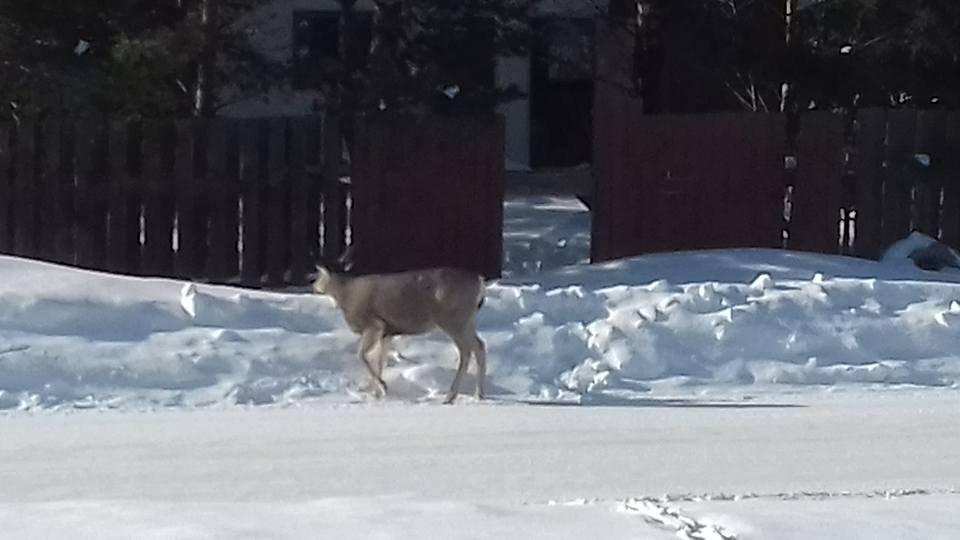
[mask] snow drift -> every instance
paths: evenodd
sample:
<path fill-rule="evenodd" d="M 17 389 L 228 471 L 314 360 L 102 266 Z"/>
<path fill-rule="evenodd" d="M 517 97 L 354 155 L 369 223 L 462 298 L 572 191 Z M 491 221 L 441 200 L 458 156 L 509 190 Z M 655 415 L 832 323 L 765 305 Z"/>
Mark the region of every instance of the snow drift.
<path fill-rule="evenodd" d="M 925 272 L 908 263 L 885 263 L 775 250 L 727 250 L 654 255 L 597 266 L 574 266 L 529 278 L 515 277 L 491 284 L 478 326 L 489 347 L 489 393 L 505 399 L 599 401 L 719 387 L 870 384 L 955 385 L 960 377 L 960 272 Z M 329 299 L 302 293 L 268 293 L 166 280 L 115 276 L 0 256 L 0 409 L 292 403 L 307 399 L 349 401 L 367 398 L 357 390 L 367 381 L 354 353 L 356 340 Z M 438 401 L 453 376 L 455 351 L 440 335 L 398 339 L 401 356 L 385 372 L 392 399 Z"/>

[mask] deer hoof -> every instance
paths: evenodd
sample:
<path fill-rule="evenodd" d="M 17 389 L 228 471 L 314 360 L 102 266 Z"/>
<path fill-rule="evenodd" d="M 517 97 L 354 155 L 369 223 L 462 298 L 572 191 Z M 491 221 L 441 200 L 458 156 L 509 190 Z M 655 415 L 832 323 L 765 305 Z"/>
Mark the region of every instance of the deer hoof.
<path fill-rule="evenodd" d="M 370 392 L 377 398 L 382 398 L 386 396 L 387 392 L 387 388 L 386 384 L 382 381 L 371 381 L 366 389 Z"/>

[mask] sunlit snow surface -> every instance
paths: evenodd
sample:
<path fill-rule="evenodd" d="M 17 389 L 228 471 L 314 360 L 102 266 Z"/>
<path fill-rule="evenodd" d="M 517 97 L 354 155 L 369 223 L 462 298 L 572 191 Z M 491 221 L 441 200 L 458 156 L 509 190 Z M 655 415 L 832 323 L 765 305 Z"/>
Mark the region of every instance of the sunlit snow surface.
<path fill-rule="evenodd" d="M 463 397 L 453 408 L 438 405 L 453 376 L 455 350 L 442 336 L 403 338 L 386 373 L 390 396 L 378 402 L 361 390 L 367 378 L 355 355 L 356 341 L 329 299 L 302 293 L 274 293 L 95 273 L 10 257 L 0 257 L 0 538 L 656 538 L 954 538 L 960 525 L 960 389 L 960 272 L 924 272 L 902 257 L 878 262 L 775 250 L 734 250 L 662 254 L 588 267 L 589 216 L 575 200 L 529 198 L 505 206 L 505 279 L 490 284 L 478 327 L 489 348 L 489 402 Z"/>

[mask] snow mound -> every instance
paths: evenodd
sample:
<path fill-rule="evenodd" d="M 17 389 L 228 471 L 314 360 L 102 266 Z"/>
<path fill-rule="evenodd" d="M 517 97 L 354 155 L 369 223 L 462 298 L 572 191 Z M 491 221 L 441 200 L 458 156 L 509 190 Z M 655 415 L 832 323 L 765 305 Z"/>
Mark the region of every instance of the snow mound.
<path fill-rule="evenodd" d="M 855 384 L 953 386 L 960 377 L 960 272 L 930 273 L 910 266 L 775 250 L 725 250 L 653 255 L 603 265 L 571 267 L 529 278 L 516 277 L 491 284 L 478 324 L 489 350 L 490 394 L 509 400 L 567 400 L 583 403 L 602 403 L 660 393 L 761 386 L 771 389 Z M 347 329 L 331 300 L 316 295 L 268 293 L 160 279 L 142 279 L 102 274 L 9 257 L 0 257 L 0 409 L 287 404 L 310 400 L 356 401 L 369 399 L 361 390 L 367 378 L 355 355 L 356 337 Z M 453 379 L 456 350 L 442 335 L 397 339 L 401 356 L 386 369 L 392 399 L 438 401 Z M 469 376 L 463 384 L 468 391 L 475 381 Z"/>
<path fill-rule="evenodd" d="M 947 268 L 960 268 L 960 255 L 947 245 L 925 234 L 915 231 L 905 238 L 900 240 L 889 246 L 881 258 L 884 263 L 901 264 L 909 261 L 922 269 L 935 271 Z"/>

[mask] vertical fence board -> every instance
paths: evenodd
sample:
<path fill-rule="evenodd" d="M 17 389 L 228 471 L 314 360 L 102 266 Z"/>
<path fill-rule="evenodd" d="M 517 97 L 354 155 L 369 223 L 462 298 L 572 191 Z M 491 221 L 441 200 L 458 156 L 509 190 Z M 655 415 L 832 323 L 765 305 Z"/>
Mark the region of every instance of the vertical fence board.
<path fill-rule="evenodd" d="M 352 155 L 353 173 L 352 182 L 353 206 L 352 249 L 354 270 L 360 272 L 373 272 L 376 263 L 369 254 L 383 252 L 384 246 L 383 237 L 374 233 L 378 218 L 393 210 L 384 202 L 384 192 L 388 187 L 389 180 L 385 176 L 387 167 L 395 171 L 405 164 L 401 161 L 397 163 L 397 155 L 411 154 L 410 149 L 418 144 L 413 137 L 406 138 L 395 146 L 382 145 L 382 141 L 390 136 L 383 133 L 389 129 L 388 121 L 393 118 L 383 118 L 377 123 L 362 118 L 355 130 L 357 134 Z M 397 230 L 398 234 L 390 239 L 395 241 L 405 232 Z M 392 272 L 394 268 L 391 261 L 386 261 Z"/>
<path fill-rule="evenodd" d="M 945 159 L 944 150 L 947 115 L 940 111 L 928 111 L 918 111 L 917 118 L 917 129 L 914 153 L 930 156 L 932 169 L 922 165 L 916 160 L 911 164 L 916 173 L 913 191 L 914 195 L 911 208 L 911 227 L 930 236 L 938 238 L 940 226 L 940 194 L 942 182 L 935 173 L 941 166 L 941 161 Z"/>
<path fill-rule="evenodd" d="M 625 161 L 628 155 L 631 99 L 620 90 L 607 83 L 598 82 L 595 89 L 594 112 L 593 149 L 594 153 L 593 174 L 595 187 L 592 204 L 591 237 L 591 261 L 600 262 L 614 258 L 613 231 L 617 225 L 614 208 L 622 186 L 626 181 Z"/>
<path fill-rule="evenodd" d="M 743 247 L 776 247 L 781 244 L 782 202 L 786 179 L 784 167 L 784 156 L 786 152 L 786 130 L 785 119 L 779 115 L 763 114 L 754 116 L 742 135 L 745 143 L 741 145 L 742 161 L 731 170 L 731 191 L 728 198 L 733 201 L 725 218 L 736 224 L 728 233 L 730 238 L 742 238 Z M 727 125 L 735 123 L 735 115 L 726 115 Z M 744 220 L 735 219 L 739 215 L 745 216 Z"/>
<path fill-rule="evenodd" d="M 141 155 L 139 173 L 135 189 L 141 195 L 142 213 L 142 243 L 141 254 L 142 258 L 140 271 L 148 275 L 161 275 L 159 268 L 161 264 L 163 244 L 163 219 L 159 202 L 162 173 L 162 158 L 160 124 L 155 120 L 150 119 L 142 121 Z"/>
<path fill-rule="evenodd" d="M 303 119 L 297 119 L 290 122 L 288 187 L 290 194 L 289 199 L 290 203 L 288 216 L 290 247 L 290 278 L 292 283 L 301 283 L 311 270 L 311 249 L 308 232 L 308 207 L 309 203 L 306 166 L 308 125 Z"/>
<path fill-rule="evenodd" d="M 783 157 L 785 153 L 785 125 L 780 115 L 754 114 L 743 116 L 728 113 L 713 115 L 712 128 L 706 132 L 710 137 L 702 143 L 714 148 L 714 152 L 697 152 L 691 157 L 698 162 L 696 191 L 700 202 L 697 231 L 683 246 L 693 248 L 754 247 L 777 247 L 780 243 L 780 230 L 782 218 L 778 210 L 781 205 L 785 180 Z M 710 182 L 713 174 L 721 174 L 719 183 Z M 701 131 L 694 123 L 687 127 L 694 133 Z"/>
<path fill-rule="evenodd" d="M 83 267 L 103 269 L 106 255 L 106 211 L 104 203 L 103 169 L 104 135 L 100 124 L 89 119 L 83 119 L 75 122 L 73 139 L 76 189 L 73 199 L 76 216 L 73 227 L 75 242 L 75 263 Z"/>
<path fill-rule="evenodd" d="M 206 262 L 206 278 L 221 281 L 232 276 L 229 264 L 229 252 L 232 248 L 230 244 L 231 239 L 230 228 L 230 201 L 233 195 L 229 190 L 234 189 L 229 180 L 228 142 L 230 135 L 230 123 L 218 119 L 207 122 L 206 169 L 205 190 L 210 202 L 210 213 L 208 223 L 208 254 Z"/>
<path fill-rule="evenodd" d="M 194 120 L 180 120 L 175 123 L 176 137 L 174 153 L 174 183 L 177 193 L 176 207 L 177 225 L 177 250 L 175 258 L 175 269 L 178 276 L 193 279 L 203 278 L 206 253 L 206 217 L 202 211 L 203 187 L 202 177 L 195 174 L 196 169 L 195 150 L 195 134 L 199 125 Z"/>
<path fill-rule="evenodd" d="M 695 204 L 682 204 L 688 193 L 689 162 L 682 160 L 685 144 L 669 145 L 668 141 L 677 141 L 686 131 L 681 117 L 645 118 L 640 107 L 632 103 L 628 115 L 628 147 L 619 190 L 615 195 L 612 207 L 614 217 L 611 233 L 611 247 L 613 258 L 625 257 L 664 249 L 666 239 L 663 232 L 673 229 L 675 222 L 691 223 L 696 212 Z M 667 205 L 676 211 L 672 215 L 664 216 Z"/>
<path fill-rule="evenodd" d="M 314 269 L 313 265 L 321 260 L 321 251 L 320 224 L 321 216 L 320 209 L 324 176 L 324 144 L 323 127 L 324 119 L 323 115 L 313 115 L 304 119 L 306 142 L 306 182 L 305 191 L 300 195 L 305 198 L 306 212 L 306 242 L 308 246 L 308 272 L 312 273 Z"/>
<path fill-rule="evenodd" d="M 270 285 L 285 283 L 284 275 L 287 268 L 288 240 L 287 228 L 285 222 L 287 203 L 286 152 L 286 132 L 287 122 L 282 119 L 270 119 L 268 129 L 267 148 L 266 213 L 266 221 L 263 225 L 266 230 L 266 268 Z"/>
<path fill-rule="evenodd" d="M 346 190 L 339 179 L 340 156 L 340 136 L 339 119 L 332 114 L 325 114 L 323 121 L 323 157 L 321 185 L 322 191 L 322 218 L 323 222 L 322 255 L 321 260 L 329 266 L 333 267 L 345 248 L 345 236 L 347 224 Z M 352 174 L 357 175 L 355 169 Z"/>
<path fill-rule="evenodd" d="M 14 248 L 13 253 L 20 256 L 33 257 L 37 256 L 36 249 L 36 199 L 37 195 L 35 150 L 36 122 L 31 118 L 25 118 L 20 121 L 17 131 L 16 144 L 15 173 L 13 184 L 16 194 L 14 209 Z"/>
<path fill-rule="evenodd" d="M 782 243 L 782 230 L 784 225 L 783 204 L 787 181 L 784 158 L 787 152 L 787 119 L 780 115 L 770 114 L 764 116 L 752 136 L 756 145 L 747 145 L 754 153 L 753 181 L 741 185 L 741 189 L 749 193 L 753 190 L 751 183 L 758 186 L 753 199 L 757 208 L 749 214 L 754 218 L 750 227 L 755 237 L 751 244 L 755 246 L 780 247 Z M 768 228 L 774 229 L 768 232 Z"/>
<path fill-rule="evenodd" d="M 11 134 L 10 124 L 0 123 L 0 253 L 8 253 L 12 247 L 11 214 L 14 193 L 10 181 L 10 174 L 12 159 L 10 140 Z"/>
<path fill-rule="evenodd" d="M 841 116 L 823 112 L 808 112 L 801 116 L 797 147 L 798 166 L 794 191 L 789 247 L 791 249 L 829 253 L 839 253 L 839 217 L 842 201 L 844 121 Z"/>
<path fill-rule="evenodd" d="M 883 167 L 884 145 L 886 133 L 886 112 L 882 109 L 876 108 L 859 111 L 857 118 L 858 129 L 856 137 L 855 159 L 854 163 L 855 179 L 854 209 L 856 209 L 854 254 L 861 257 L 877 258 L 880 254 L 882 237 L 881 232 L 883 192 Z"/>
<path fill-rule="evenodd" d="M 226 279 L 233 283 L 239 278 L 240 272 L 239 232 L 240 220 L 239 212 L 240 192 L 239 178 L 240 172 L 239 149 L 239 134 L 237 130 L 237 119 L 225 120 L 227 137 L 227 167 L 221 190 L 223 195 L 218 212 L 222 217 L 225 240 L 225 254 Z"/>
<path fill-rule="evenodd" d="M 727 231 L 733 225 L 727 217 L 737 204 L 729 196 L 731 181 L 739 160 L 737 143 L 742 137 L 743 124 L 727 125 L 725 114 L 709 114 L 702 117 L 684 116 L 681 140 L 687 141 L 684 161 L 689 167 L 683 183 L 684 202 L 694 205 L 688 227 L 676 227 L 680 249 L 691 249 L 714 248 L 723 246 Z M 713 148 L 715 152 L 692 152 L 692 148 Z M 715 174 L 716 181 L 708 181 Z M 664 237 L 669 237 L 669 231 L 665 231 Z"/>
<path fill-rule="evenodd" d="M 886 147 L 883 189 L 882 232 L 881 245 L 886 247 L 910 233 L 910 225 L 912 176 L 909 168 L 914 148 L 914 137 L 916 129 L 916 111 L 904 109 L 892 111 L 888 114 L 887 131 L 887 143 Z"/>
<path fill-rule="evenodd" d="M 259 287 L 263 273 L 262 211 L 263 212 L 261 181 L 262 175 L 260 153 L 260 127 L 262 123 L 258 121 L 246 121 L 240 124 L 239 137 L 240 181 L 243 200 L 243 242 L 241 282 L 246 286 Z"/>
<path fill-rule="evenodd" d="M 104 266 L 107 260 L 109 213 L 111 193 L 108 153 L 109 124 L 104 117 L 90 121 L 91 125 L 95 125 L 97 130 L 96 146 L 94 169 L 94 179 L 91 183 L 97 195 L 94 204 L 98 219 L 90 228 L 95 239 L 93 250 L 93 257 L 99 268 Z"/>
<path fill-rule="evenodd" d="M 161 139 L 160 174 L 156 187 L 159 195 L 156 199 L 154 214 L 162 221 L 154 226 L 156 230 L 155 237 L 159 242 L 159 246 L 155 246 L 155 253 L 157 257 L 157 270 L 160 275 L 169 276 L 175 276 L 175 257 L 174 242 L 176 211 L 176 199 L 174 178 L 176 167 L 176 127 L 173 119 L 164 119 L 159 126 L 159 131 Z"/>
<path fill-rule="evenodd" d="M 960 246 L 960 112 L 954 111 L 949 114 L 946 121 L 944 151 L 943 205 L 941 219 L 942 240 L 956 249 Z"/>
<path fill-rule="evenodd" d="M 143 194 L 144 222 L 143 271 L 149 275 L 168 276 L 173 274 L 173 253 L 172 242 L 173 220 L 173 205 L 170 179 L 173 167 L 172 126 L 171 122 L 150 120 L 144 123 L 143 150 L 143 162 L 138 190 Z"/>
<path fill-rule="evenodd" d="M 482 206 L 478 205 L 474 208 L 477 213 L 479 226 L 474 230 L 485 243 L 488 256 L 480 270 L 485 276 L 499 277 L 502 271 L 503 251 L 503 202 L 505 194 L 505 165 L 504 154 L 506 142 L 505 123 L 504 119 L 498 116 L 493 119 L 492 133 L 483 133 L 477 138 L 478 150 L 476 161 L 478 168 L 477 175 L 481 180 L 475 184 L 479 189 L 478 200 L 487 202 Z"/>
<path fill-rule="evenodd" d="M 67 184 L 64 180 L 61 169 L 61 123 L 59 119 L 47 118 L 40 126 L 40 143 L 37 149 L 39 173 L 39 184 L 37 192 L 40 209 L 37 222 L 38 227 L 37 234 L 39 242 L 37 256 L 44 259 L 60 263 L 72 262 L 65 251 L 72 250 L 72 234 L 68 231 L 63 231 L 63 226 L 68 225 L 72 216 L 72 207 L 68 209 L 66 202 L 72 200 L 66 195 Z"/>
<path fill-rule="evenodd" d="M 109 202 L 109 216 L 106 270 L 132 273 L 134 269 L 134 254 L 139 248 L 139 220 L 130 196 L 132 182 L 128 165 L 129 127 L 126 121 L 109 121 L 107 157 L 111 188 L 111 194 Z"/>

